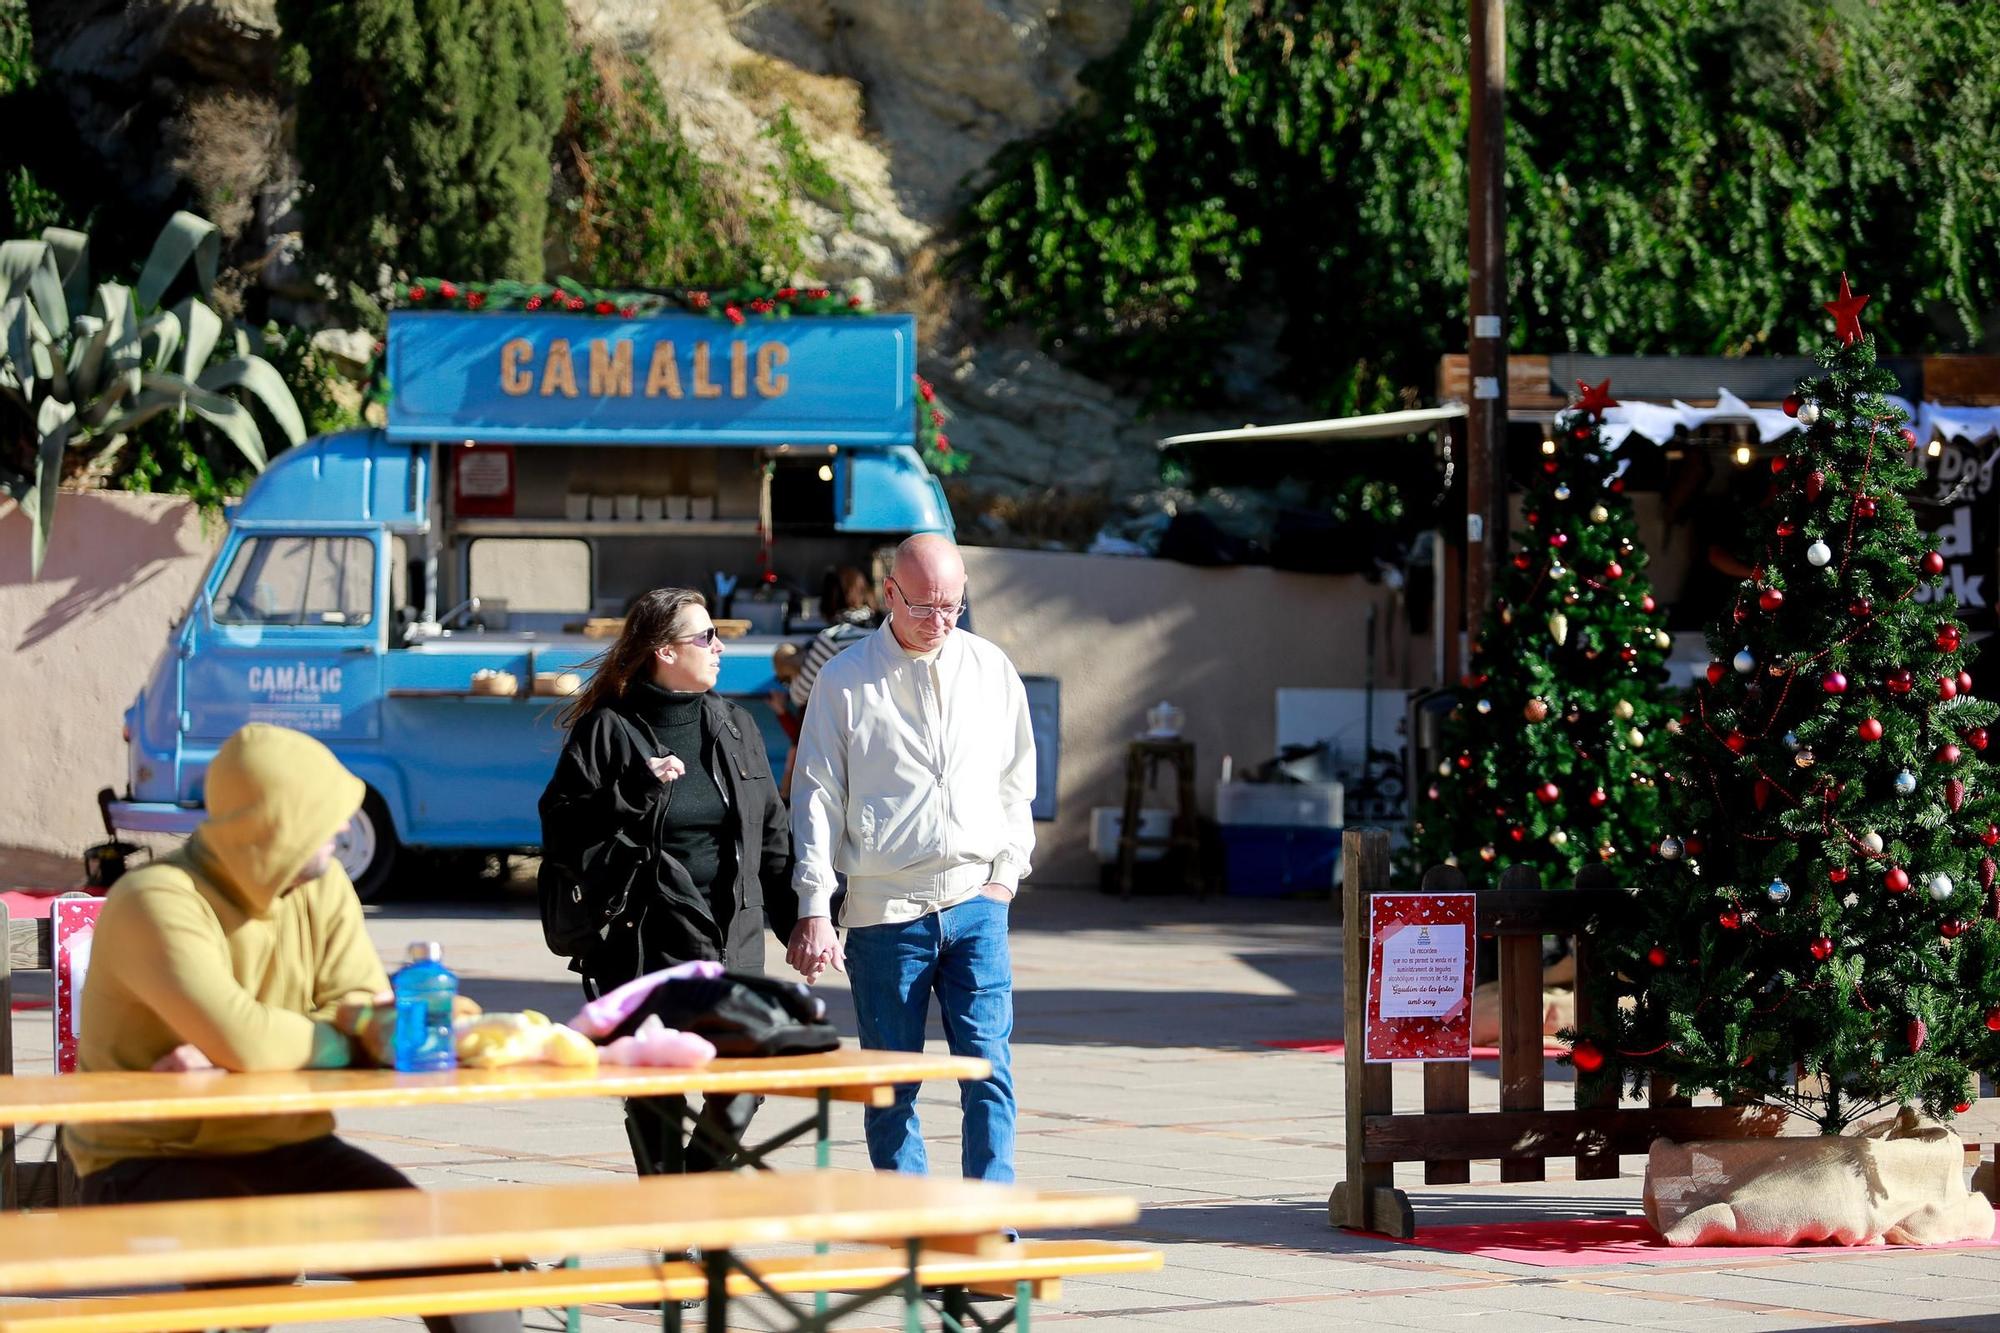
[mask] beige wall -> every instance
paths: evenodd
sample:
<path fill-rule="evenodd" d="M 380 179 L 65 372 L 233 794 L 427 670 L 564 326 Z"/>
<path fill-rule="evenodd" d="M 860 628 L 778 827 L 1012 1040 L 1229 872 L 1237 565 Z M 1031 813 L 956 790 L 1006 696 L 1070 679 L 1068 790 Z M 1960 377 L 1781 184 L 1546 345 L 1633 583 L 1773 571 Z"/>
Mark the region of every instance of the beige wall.
<path fill-rule="evenodd" d="M 1091 807 L 1122 804 L 1125 743 L 1145 727 L 1144 710 L 1165 697 L 1186 710 L 1186 735 L 1196 744 L 1198 803 L 1209 812 L 1222 754 L 1231 754 L 1240 769 L 1275 752 L 1275 690 L 1281 687 L 1358 687 L 1363 684 L 1367 608 L 1379 607 L 1377 687 L 1395 692 L 1431 681 L 1431 640 L 1408 635 L 1395 593 L 1357 577 L 1306 576 L 1258 568 L 1204 569 L 1158 560 L 971 548 L 965 552 L 978 632 L 1003 646 L 1022 673 L 1060 678 L 1062 751 L 1057 821 L 1038 825 L 1037 876 L 1046 883 L 1094 881 L 1098 868 L 1087 847 Z"/>
<path fill-rule="evenodd" d="M 94 799 L 100 786 L 125 786 L 126 750 L 121 737 L 122 717 L 167 641 L 168 629 L 184 609 L 223 530 L 218 519 L 205 533 L 197 509 L 185 500 L 162 496 L 97 493 L 62 495 L 40 580 L 29 583 L 29 523 L 11 503 L 0 516 L 0 697 L 7 701 L 0 742 L 0 844 L 73 854 L 104 836 Z"/>

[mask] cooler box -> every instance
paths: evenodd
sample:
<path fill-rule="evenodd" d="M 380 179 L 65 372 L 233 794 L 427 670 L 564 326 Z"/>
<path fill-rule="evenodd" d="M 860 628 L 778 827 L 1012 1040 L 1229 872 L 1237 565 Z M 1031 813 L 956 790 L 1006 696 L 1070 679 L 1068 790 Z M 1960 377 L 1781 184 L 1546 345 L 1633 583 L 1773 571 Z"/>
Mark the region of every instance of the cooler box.
<path fill-rule="evenodd" d="M 1308 892 L 1331 894 L 1340 863 L 1342 828 L 1240 824 L 1221 824 L 1218 829 L 1224 853 L 1225 891 L 1229 896 L 1276 897 Z"/>
<path fill-rule="evenodd" d="M 1216 821 L 1222 826 L 1243 825 L 1301 827 L 1317 829 L 1338 829 L 1344 825 L 1344 791 L 1341 782 L 1275 783 L 1220 782 L 1216 788 Z"/>

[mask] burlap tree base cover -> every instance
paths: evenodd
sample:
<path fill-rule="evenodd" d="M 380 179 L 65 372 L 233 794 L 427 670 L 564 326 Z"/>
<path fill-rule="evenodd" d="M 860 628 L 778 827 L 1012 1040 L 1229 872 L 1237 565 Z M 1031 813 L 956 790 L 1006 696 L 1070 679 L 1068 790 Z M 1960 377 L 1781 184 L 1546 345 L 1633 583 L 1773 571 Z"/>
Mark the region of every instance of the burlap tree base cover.
<path fill-rule="evenodd" d="M 1969 1192 L 1965 1180 L 1963 1143 L 1953 1132 L 1906 1109 L 1897 1116 L 1836 1136 L 1704 1141 L 1681 1144 L 1657 1139 L 1650 1148 L 1644 1191 L 1646 1218 L 1670 1246 L 1731 1244 L 1776 1246 L 1823 1242 L 1845 1245 L 1940 1244 L 1993 1237 L 1995 1213 L 1986 1199 Z"/>

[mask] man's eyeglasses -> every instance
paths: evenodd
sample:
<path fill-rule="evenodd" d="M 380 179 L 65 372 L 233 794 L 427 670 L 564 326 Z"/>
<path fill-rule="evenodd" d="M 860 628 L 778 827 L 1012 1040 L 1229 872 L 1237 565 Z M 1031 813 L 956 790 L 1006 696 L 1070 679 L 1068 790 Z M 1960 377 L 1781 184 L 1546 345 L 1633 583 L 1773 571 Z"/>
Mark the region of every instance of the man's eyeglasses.
<path fill-rule="evenodd" d="M 710 627 L 694 635 L 675 640 L 675 642 L 686 643 L 706 647 L 714 645 L 720 637 L 719 632 L 714 626 Z"/>
<path fill-rule="evenodd" d="M 960 618 L 966 609 L 966 604 L 962 599 L 954 605 L 923 604 L 910 602 L 898 584 L 896 590 L 898 597 L 903 600 L 904 607 L 913 618 L 921 620 L 945 620 L 954 622 Z"/>

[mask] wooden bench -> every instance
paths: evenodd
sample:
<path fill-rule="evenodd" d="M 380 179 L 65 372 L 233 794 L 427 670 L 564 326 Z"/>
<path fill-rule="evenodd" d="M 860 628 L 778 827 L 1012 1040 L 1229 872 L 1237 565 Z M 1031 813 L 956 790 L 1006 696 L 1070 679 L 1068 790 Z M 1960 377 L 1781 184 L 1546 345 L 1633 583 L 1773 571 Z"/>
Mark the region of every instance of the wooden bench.
<path fill-rule="evenodd" d="M 0 902 L 0 1079 L 14 1075 L 14 1031 L 13 1027 L 14 973 L 30 971 L 53 972 L 51 921 L 46 917 L 13 918 L 5 904 Z M 18 1163 L 15 1122 L 7 1122 L 0 1130 L 0 1209 L 48 1206 L 74 1198 L 74 1176 L 59 1148 L 55 1161 Z"/>
<path fill-rule="evenodd" d="M 361 1314 L 443 1313 L 613 1301 L 660 1301 L 663 1325 L 678 1327 L 681 1298 L 707 1299 L 710 1327 L 724 1327 L 733 1296 L 858 1291 L 822 1313 L 786 1306 L 799 1330 L 815 1330 L 873 1300 L 894 1296 L 914 1310 L 926 1285 L 947 1288 L 947 1307 L 967 1289 L 1014 1289 L 1015 1309 L 990 1321 L 957 1301 L 957 1327 L 997 1328 L 1060 1277 L 1158 1267 L 1157 1251 L 1091 1242 L 1010 1244 L 1000 1233 L 1005 1226 L 1039 1230 L 1120 1225 L 1138 1216 L 1131 1198 L 1047 1194 L 1021 1187 L 891 1174 L 816 1171 L 786 1175 L 706 1175 L 430 1192 L 395 1191 L 77 1208 L 45 1215 L 0 1217 L 0 1294 L 74 1297 L 0 1306 L 0 1329 L 174 1329 L 354 1317 Z M 694 1246 L 703 1262 L 370 1279 L 368 1272 L 634 1250 L 675 1254 Z M 821 1243 L 890 1246 L 860 1253 L 746 1261 L 734 1252 L 745 1245 Z M 352 1285 L 298 1288 L 271 1282 L 270 1275 L 300 1272 L 360 1273 Z M 101 1297 L 106 1288 L 190 1282 L 243 1283 L 206 1291 Z"/>
<path fill-rule="evenodd" d="M 184 1330 L 604 1304 L 677 1305 L 708 1297 L 710 1277 L 697 1263 L 673 1262 L 595 1267 L 566 1267 L 290 1286 L 262 1285 L 0 1306 L 0 1333 L 174 1333 Z M 1156 1271 L 1164 1264 L 1160 1250 L 1127 1243 L 1073 1240 L 1021 1242 L 989 1256 L 920 1250 L 914 1276 L 921 1287 L 935 1290 L 949 1313 L 961 1294 L 1000 1296 L 1019 1302 L 1057 1299 L 1064 1278 Z M 908 1280 L 908 1256 L 901 1250 L 875 1248 L 831 1254 L 748 1260 L 725 1278 L 732 1299 L 769 1291 L 791 1296 L 863 1292 L 874 1294 Z"/>

